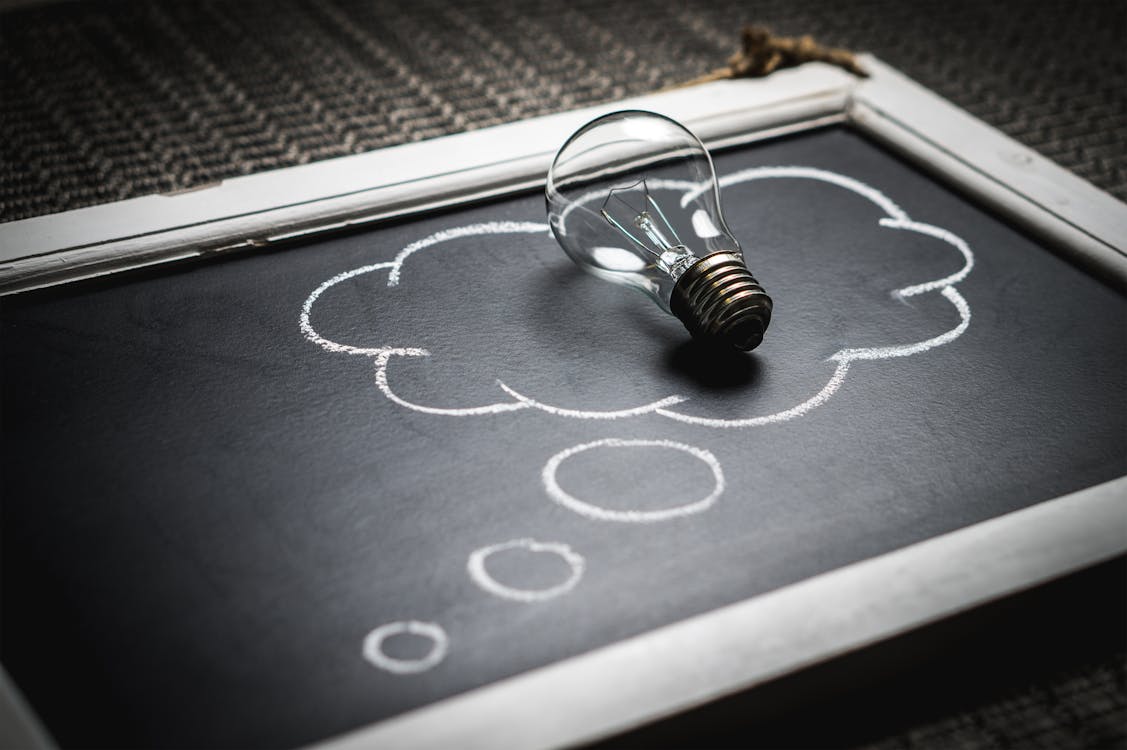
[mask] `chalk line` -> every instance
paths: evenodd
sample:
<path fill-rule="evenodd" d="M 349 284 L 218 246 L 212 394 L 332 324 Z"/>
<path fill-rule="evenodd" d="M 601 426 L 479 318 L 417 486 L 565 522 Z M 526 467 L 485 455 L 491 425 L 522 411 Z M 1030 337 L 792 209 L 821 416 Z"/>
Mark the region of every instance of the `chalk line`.
<path fill-rule="evenodd" d="M 736 428 L 768 425 L 782 423 L 801 416 L 826 402 L 840 387 L 844 381 L 849 369 L 849 360 L 839 361 L 831 378 L 819 392 L 806 401 L 789 409 L 767 415 L 748 418 L 709 418 L 689 415 L 667 409 L 658 409 L 657 413 L 670 419 L 684 423 L 707 427 Z"/>
<path fill-rule="evenodd" d="M 968 328 L 971 318 L 971 313 L 968 303 L 954 287 L 948 286 L 940 290 L 941 295 L 954 305 L 960 316 L 960 322 L 956 327 L 936 337 L 923 341 L 905 345 L 871 348 L 843 349 L 829 358 L 843 363 L 858 360 L 878 360 L 915 355 L 951 342 L 960 336 Z"/>
<path fill-rule="evenodd" d="M 838 173 L 811 167 L 793 166 L 770 166 L 744 169 L 719 177 L 718 182 L 721 188 L 750 181 L 763 179 L 793 178 L 818 180 L 839 186 L 866 198 L 878 206 L 891 218 L 897 220 L 907 220 L 908 216 L 897 204 L 878 190 L 855 179 Z M 699 185 L 682 196 L 681 205 L 684 207 L 710 187 Z"/>
<path fill-rule="evenodd" d="M 368 348 L 356 347 L 331 341 L 320 334 L 313 328 L 311 321 L 312 307 L 325 291 L 342 282 L 360 275 L 387 268 L 392 268 L 394 262 L 382 262 L 365 266 L 341 273 L 334 276 L 318 286 L 302 305 L 299 326 L 302 333 L 306 339 L 331 352 L 366 355 L 371 356 L 381 354 L 390 350 L 386 347 Z"/>
<path fill-rule="evenodd" d="M 543 233 L 551 230 L 548 224 L 533 222 L 519 222 L 505 221 L 503 222 L 486 222 L 462 226 L 440 231 L 408 245 L 399 252 L 393 261 L 388 280 L 388 286 L 394 286 L 399 283 L 402 266 L 408 257 L 422 249 L 444 242 L 463 237 L 494 234 L 529 233 Z"/>
<path fill-rule="evenodd" d="M 838 362 L 835 371 L 825 386 L 810 399 L 790 409 L 768 415 L 742 419 L 710 418 L 687 415 L 665 408 L 657 409 L 656 413 L 679 422 L 701 426 L 727 428 L 759 426 L 781 423 L 803 415 L 824 403 L 838 390 L 844 381 L 851 362 L 859 360 L 880 360 L 914 355 L 948 343 L 959 337 L 969 326 L 971 315 L 969 305 L 954 287 L 948 286 L 941 289 L 940 293 L 954 305 L 960 316 L 960 322 L 952 329 L 931 339 L 906 345 L 885 347 L 844 349 L 832 355 L 829 360 Z"/>
<path fill-rule="evenodd" d="M 607 438 L 572 447 L 553 455 L 542 470 L 542 480 L 548 496 L 562 506 L 593 520 L 633 523 L 648 523 L 664 521 L 700 513 L 712 506 L 725 489 L 725 479 L 719 462 L 711 452 L 694 446 L 667 440 L 650 440 Z M 715 487 L 702 499 L 672 507 L 654 511 L 608 509 L 578 498 L 565 491 L 559 484 L 556 476 L 559 466 L 567 459 L 581 452 L 598 448 L 617 448 L 622 447 L 646 447 L 679 450 L 697 458 L 706 464 L 712 473 Z"/>
<path fill-rule="evenodd" d="M 548 225 L 534 222 L 484 222 L 436 232 L 403 248 L 394 260 L 367 265 L 337 274 L 318 286 L 303 303 L 299 319 L 299 329 L 307 340 L 330 352 L 367 356 L 376 361 L 375 382 L 380 392 L 392 402 L 406 408 L 424 413 L 449 416 L 471 416 L 499 413 L 529 408 L 528 404 L 515 401 L 468 408 L 441 408 L 415 404 L 397 395 L 388 383 L 387 366 L 391 356 L 415 357 L 431 355 L 425 349 L 409 347 L 359 347 L 332 341 L 318 332 L 312 324 L 312 311 L 315 304 L 327 290 L 343 282 L 361 275 L 388 269 L 387 286 L 395 286 L 399 282 L 402 265 L 409 256 L 422 249 L 463 237 L 494 234 L 523 233 L 540 233 L 548 231 Z"/>
<path fill-rule="evenodd" d="M 944 278 L 920 284 L 905 287 L 894 292 L 895 296 L 904 297 L 914 296 L 926 292 L 944 288 L 959 282 L 966 278 L 974 267 L 974 256 L 966 242 L 947 230 L 931 225 L 905 219 L 892 219 L 886 218 L 879 221 L 881 227 L 904 229 L 924 234 L 948 243 L 957 249 L 962 255 L 964 259 L 964 265 L 960 270 Z"/>
<path fill-rule="evenodd" d="M 363 643 L 363 657 L 376 667 L 392 673 L 401 675 L 421 673 L 432 668 L 444 659 L 448 650 L 449 640 L 444 630 L 437 623 L 411 620 L 387 623 L 376 628 L 367 634 Z M 431 650 L 424 656 L 417 659 L 402 659 L 389 656 L 383 650 L 383 644 L 386 639 L 399 634 L 409 634 L 431 639 L 433 643 Z"/>
<path fill-rule="evenodd" d="M 585 419 L 614 419 L 637 416 L 644 414 L 658 411 L 665 407 L 686 401 L 685 397 L 675 395 L 641 406 L 628 409 L 613 411 L 595 411 L 566 409 L 545 404 L 524 396 L 500 381 L 496 381 L 500 388 L 522 405 L 540 410 L 558 416 Z"/>
<path fill-rule="evenodd" d="M 472 552 L 467 561 L 467 571 L 474 582 L 485 591 L 506 599 L 528 603 L 552 599 L 569 591 L 577 585 L 585 570 L 585 559 L 566 544 L 555 542 L 538 542 L 530 538 L 521 538 L 481 548 Z M 560 584 L 542 589 L 526 589 L 513 587 L 500 583 L 486 570 L 486 561 L 492 554 L 513 549 L 524 549 L 531 552 L 556 554 L 571 568 L 568 578 Z"/>
<path fill-rule="evenodd" d="M 518 401 L 498 403 L 476 407 L 462 408 L 447 408 L 424 406 L 407 401 L 395 393 L 389 385 L 387 374 L 387 367 L 390 357 L 401 352 L 381 352 L 375 358 L 376 363 L 375 382 L 378 389 L 391 401 L 401 406 L 415 411 L 429 414 L 451 416 L 473 416 L 495 414 L 529 408 L 529 404 Z M 412 350 L 425 357 L 428 353 L 422 350 Z"/>
<path fill-rule="evenodd" d="M 411 255 L 421 249 L 462 237 L 492 234 L 525 233 L 541 233 L 549 230 L 549 226 L 543 223 L 506 221 L 508 222 L 483 222 L 439 231 L 404 247 L 393 260 L 367 265 L 338 274 L 319 285 L 303 303 L 299 321 L 299 327 L 304 337 L 311 342 L 331 352 L 375 356 L 390 352 L 395 353 L 408 350 L 391 347 L 377 347 L 371 348 L 357 347 L 332 341 L 316 331 L 311 322 L 312 309 L 317 300 L 330 288 L 352 278 L 379 270 L 389 269 L 387 286 L 396 286 L 399 282 L 403 262 Z"/>

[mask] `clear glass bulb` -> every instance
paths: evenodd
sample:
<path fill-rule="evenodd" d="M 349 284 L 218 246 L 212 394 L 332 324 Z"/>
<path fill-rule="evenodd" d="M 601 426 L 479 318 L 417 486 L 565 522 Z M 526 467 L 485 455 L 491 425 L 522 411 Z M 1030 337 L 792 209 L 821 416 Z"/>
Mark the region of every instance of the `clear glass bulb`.
<path fill-rule="evenodd" d="M 680 124 L 662 115 L 641 111 L 621 111 L 597 118 L 573 134 L 559 151 L 548 174 L 546 192 L 549 222 L 556 238 L 571 259 L 588 272 L 608 281 L 643 291 L 668 312 L 677 316 L 695 336 L 749 350 L 758 346 L 770 320 L 772 301 L 746 268 L 740 246 L 726 226 L 721 212 L 719 190 L 710 156 L 700 140 Z"/>

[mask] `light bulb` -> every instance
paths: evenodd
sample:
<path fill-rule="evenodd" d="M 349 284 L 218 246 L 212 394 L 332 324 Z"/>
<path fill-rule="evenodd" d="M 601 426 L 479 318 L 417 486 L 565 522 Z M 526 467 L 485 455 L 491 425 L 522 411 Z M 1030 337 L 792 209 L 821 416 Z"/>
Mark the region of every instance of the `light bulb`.
<path fill-rule="evenodd" d="M 709 342 L 720 342 L 748 351 L 759 345 L 771 318 L 772 301 L 748 270 L 739 245 L 726 226 L 721 212 L 719 190 L 710 156 L 700 140 L 680 124 L 662 115 L 641 111 L 619 111 L 595 119 L 578 130 L 563 145 L 548 172 L 546 194 L 549 223 L 560 245 L 578 266 L 604 280 L 643 291 L 668 312 L 679 318 L 694 336 Z"/>

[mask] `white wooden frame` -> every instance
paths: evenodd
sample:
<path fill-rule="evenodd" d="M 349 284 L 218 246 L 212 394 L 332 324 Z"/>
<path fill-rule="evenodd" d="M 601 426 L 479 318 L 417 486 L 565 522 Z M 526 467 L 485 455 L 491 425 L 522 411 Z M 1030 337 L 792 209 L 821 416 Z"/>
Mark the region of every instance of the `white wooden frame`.
<path fill-rule="evenodd" d="M 1127 285 L 1127 206 L 931 93 L 870 56 L 861 58 L 872 77 L 862 80 L 826 65 L 812 64 L 753 81 L 724 81 L 229 181 L 197 191 L 145 197 L 0 225 L 0 295 L 147 265 L 243 249 L 541 186 L 554 151 L 573 130 L 599 113 L 626 108 L 651 109 L 681 120 L 714 148 L 835 123 L 845 124 L 885 144 L 1121 288 Z M 315 746 L 320 750 L 373 747 L 550 748 L 591 741 L 738 691 L 1127 552 L 1127 476 L 986 521 L 436 703 Z M 50 739 L 0 671 L 0 744 L 50 748 Z"/>

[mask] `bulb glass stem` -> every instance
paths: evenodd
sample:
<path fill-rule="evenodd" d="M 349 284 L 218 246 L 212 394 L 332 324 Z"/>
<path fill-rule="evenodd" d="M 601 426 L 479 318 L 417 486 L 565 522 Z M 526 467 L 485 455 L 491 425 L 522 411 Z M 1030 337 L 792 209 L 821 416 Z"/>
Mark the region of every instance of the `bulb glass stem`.
<path fill-rule="evenodd" d="M 601 208 L 601 213 L 605 220 L 641 250 L 654 256 L 658 267 L 676 280 L 693 263 L 699 259 L 681 242 L 675 229 L 666 216 L 660 205 L 649 192 L 646 180 L 642 178 L 641 185 L 644 203 L 639 207 L 635 207 L 623 197 L 622 190 L 611 189 Z M 612 209 L 621 212 L 625 208 L 624 218 L 632 216 L 629 222 L 638 229 L 647 242 L 642 241 L 623 225 L 622 221 L 613 214 Z M 654 220 L 655 215 L 660 218 L 661 224 Z"/>

